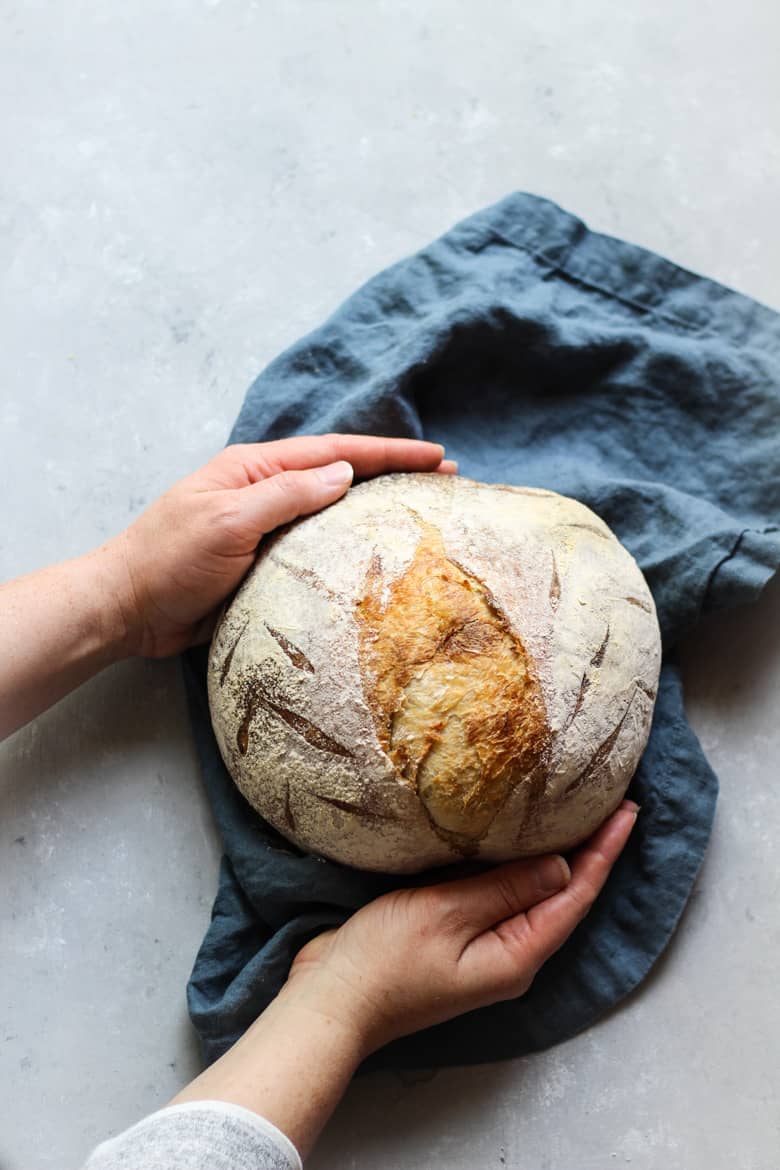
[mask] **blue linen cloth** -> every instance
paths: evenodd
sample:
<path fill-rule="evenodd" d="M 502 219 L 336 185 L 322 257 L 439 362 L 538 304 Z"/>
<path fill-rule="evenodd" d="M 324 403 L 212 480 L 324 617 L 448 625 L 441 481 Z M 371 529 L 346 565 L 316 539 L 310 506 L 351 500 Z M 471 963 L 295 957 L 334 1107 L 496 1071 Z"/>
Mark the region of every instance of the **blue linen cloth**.
<path fill-rule="evenodd" d="M 477 1062 L 516 1056 L 557 1043 L 587 1026 L 639 985 L 666 946 L 686 903 L 708 841 L 718 783 L 686 718 L 673 648 L 705 612 L 753 600 L 780 564 L 780 314 L 641 248 L 589 230 L 579 219 L 540 197 L 516 193 L 463 221 L 434 243 L 367 282 L 324 324 L 269 365 L 249 391 L 229 441 L 254 442 L 295 434 L 346 431 L 431 438 L 443 442 L 469 478 L 548 488 L 580 499 L 601 516 L 633 553 L 647 578 L 658 608 L 665 658 L 650 741 L 628 793 L 643 806 L 637 828 L 591 913 L 521 999 L 485 1008 L 387 1046 L 366 1063 L 407 1068 Z M 185 658 L 185 675 L 198 752 L 225 850 L 213 915 L 188 985 L 188 1004 L 207 1062 L 216 1058 L 245 1030 L 277 992 L 303 942 L 386 890 L 427 880 L 365 873 L 299 852 L 254 813 L 230 781 L 211 731 L 205 688 L 206 651 L 200 649 Z"/>

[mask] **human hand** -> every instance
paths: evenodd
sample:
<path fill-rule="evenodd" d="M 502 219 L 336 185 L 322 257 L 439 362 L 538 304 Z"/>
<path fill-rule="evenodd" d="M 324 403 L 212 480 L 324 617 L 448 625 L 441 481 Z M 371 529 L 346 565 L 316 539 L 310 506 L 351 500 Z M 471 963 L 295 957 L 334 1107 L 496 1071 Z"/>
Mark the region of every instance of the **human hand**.
<path fill-rule="evenodd" d="M 571 870 L 564 858 L 554 855 L 503 864 L 479 876 L 390 893 L 363 907 L 339 929 L 321 934 L 305 945 L 296 957 L 283 993 L 334 1020 L 354 1036 L 363 1056 L 394 1039 L 479 1007 L 525 994 L 542 964 L 563 944 L 587 912 L 603 886 L 636 821 L 638 807 L 627 800 L 573 856 Z"/>
<path fill-rule="evenodd" d="M 175 1097 L 173 1104 L 207 1100 L 227 1101 L 255 1111 L 285 1132 L 305 1158 L 359 1063 L 374 1050 L 405 1034 L 439 1023 L 461 1013 L 527 992 L 540 966 L 563 944 L 596 899 L 636 820 L 637 806 L 627 801 L 573 857 L 571 871 L 563 858 L 554 856 L 504 864 L 476 877 L 390 893 L 365 906 L 337 930 L 323 933 L 301 948 L 281 992 L 234 1046 Z"/>
<path fill-rule="evenodd" d="M 113 562 L 120 595 L 117 599 L 127 632 L 126 652 L 160 658 L 207 640 L 213 629 L 218 605 L 235 589 L 252 565 L 261 538 L 276 527 L 331 504 L 346 492 L 354 475 L 369 477 L 392 471 L 456 471 L 456 464 L 443 459 L 443 446 L 423 441 L 354 435 L 333 434 L 283 439 L 275 442 L 229 446 L 199 470 L 174 485 L 122 533 L 101 550 Z"/>

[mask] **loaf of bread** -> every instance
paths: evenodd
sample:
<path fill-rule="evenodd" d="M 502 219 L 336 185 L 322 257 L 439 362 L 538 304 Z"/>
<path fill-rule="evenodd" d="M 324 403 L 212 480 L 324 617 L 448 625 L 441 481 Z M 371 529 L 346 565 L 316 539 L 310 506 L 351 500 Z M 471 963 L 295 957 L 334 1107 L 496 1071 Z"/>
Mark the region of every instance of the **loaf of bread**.
<path fill-rule="evenodd" d="M 603 522 L 584 505 L 555 493 L 433 474 L 396 474 L 361 483 L 328 509 L 283 528 L 263 544 L 255 566 L 220 619 L 211 647 L 208 678 L 212 722 L 225 764 L 245 797 L 279 832 L 304 849 L 359 868 L 392 872 L 414 871 L 471 856 L 496 861 L 570 848 L 589 835 L 620 803 L 648 738 L 660 666 L 660 636 L 652 597 L 636 562 Z"/>

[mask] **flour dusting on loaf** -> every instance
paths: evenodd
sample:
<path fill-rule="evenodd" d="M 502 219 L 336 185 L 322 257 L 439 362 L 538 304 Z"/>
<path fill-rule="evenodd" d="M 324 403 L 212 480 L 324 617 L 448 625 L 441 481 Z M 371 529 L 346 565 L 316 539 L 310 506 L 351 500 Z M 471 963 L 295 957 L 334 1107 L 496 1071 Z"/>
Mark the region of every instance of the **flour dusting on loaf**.
<path fill-rule="evenodd" d="M 279 832 L 306 850 L 361 868 L 392 872 L 414 871 L 471 856 L 494 861 L 570 848 L 590 834 L 621 801 L 647 741 L 660 668 L 660 638 L 653 600 L 637 564 L 604 523 L 584 505 L 555 493 L 430 474 L 386 475 L 354 487 L 335 506 L 283 528 L 263 544 L 255 566 L 218 623 L 209 658 L 208 683 L 213 726 L 226 765 L 243 795 Z"/>

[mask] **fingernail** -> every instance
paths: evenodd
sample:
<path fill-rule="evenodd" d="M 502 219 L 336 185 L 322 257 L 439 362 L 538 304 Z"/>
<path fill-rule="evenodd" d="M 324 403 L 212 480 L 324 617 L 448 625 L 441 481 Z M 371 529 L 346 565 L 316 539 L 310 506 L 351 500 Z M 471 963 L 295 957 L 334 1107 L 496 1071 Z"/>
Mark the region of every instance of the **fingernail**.
<path fill-rule="evenodd" d="M 541 859 L 535 866 L 535 877 L 541 892 L 552 892 L 563 888 L 571 878 L 571 871 L 565 859 L 560 856 L 551 856 Z"/>
<path fill-rule="evenodd" d="M 339 461 L 334 463 L 321 467 L 315 469 L 317 476 L 321 481 L 330 486 L 339 486 L 348 483 L 352 480 L 354 473 L 352 465 L 348 462 L 344 461 Z"/>
<path fill-rule="evenodd" d="M 640 806 L 632 800 L 624 800 L 622 803 L 622 807 L 624 810 L 632 812 L 637 815 L 640 810 Z"/>

